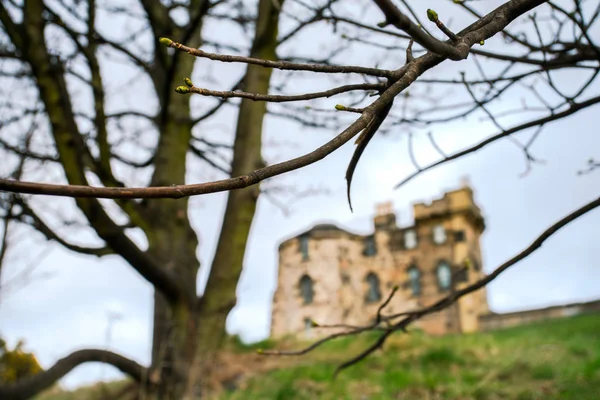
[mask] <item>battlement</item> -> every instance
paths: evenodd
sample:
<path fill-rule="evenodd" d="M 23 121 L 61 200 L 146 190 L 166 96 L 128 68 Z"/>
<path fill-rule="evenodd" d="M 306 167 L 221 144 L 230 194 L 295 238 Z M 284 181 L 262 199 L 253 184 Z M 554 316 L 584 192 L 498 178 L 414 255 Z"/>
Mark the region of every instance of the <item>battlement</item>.
<path fill-rule="evenodd" d="M 483 225 L 483 219 L 479 208 L 474 201 L 472 189 L 465 184 L 462 188 L 445 193 L 442 198 L 434 200 L 429 204 L 421 202 L 413 205 L 413 211 L 415 222 L 433 218 L 445 217 L 451 214 L 462 213 L 466 213 Z"/>
<path fill-rule="evenodd" d="M 383 229 L 392 229 L 396 227 L 396 216 L 393 210 L 393 204 L 390 200 L 386 202 L 377 204 L 376 207 L 376 214 L 374 218 L 374 225 L 376 230 Z"/>

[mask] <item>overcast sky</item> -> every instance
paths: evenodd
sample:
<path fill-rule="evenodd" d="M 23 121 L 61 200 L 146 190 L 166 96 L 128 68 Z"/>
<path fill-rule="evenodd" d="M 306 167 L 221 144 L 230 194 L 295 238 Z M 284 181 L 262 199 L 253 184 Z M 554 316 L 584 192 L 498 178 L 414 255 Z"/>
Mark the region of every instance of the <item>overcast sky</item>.
<path fill-rule="evenodd" d="M 350 212 L 346 200 L 344 174 L 354 146 L 349 144 L 317 164 L 296 172 L 280 181 L 302 188 L 318 186 L 328 188 L 328 194 L 319 194 L 294 203 L 288 216 L 266 198 L 261 196 L 248 247 L 243 274 L 238 287 L 239 302 L 228 319 L 228 332 L 240 334 L 245 341 L 257 341 L 269 336 L 270 305 L 277 277 L 277 246 L 281 241 L 318 223 L 331 222 L 351 231 L 364 234 L 372 231 L 372 220 L 376 203 L 393 200 L 399 226 L 412 224 L 411 203 L 439 198 L 444 191 L 459 188 L 461 177 L 468 176 L 486 221 L 486 230 L 482 238 L 484 270 L 489 272 L 525 247 L 551 224 L 599 195 L 600 171 L 582 176 L 576 174 L 590 157 L 600 158 L 600 140 L 595 123 L 599 107 L 583 111 L 571 118 L 549 125 L 532 149 L 533 154 L 545 160 L 545 165 L 536 165 L 526 178 L 519 177 L 525 168 L 523 153 L 511 141 L 501 141 L 465 158 L 424 174 L 400 189 L 393 191 L 393 185 L 414 170 L 409 161 L 406 140 L 399 135 L 378 136 L 367 149 L 358 167 L 353 185 L 354 214 Z M 43 241 L 26 238 L 19 244 L 32 256 L 13 259 L 2 275 L 3 284 L 35 261 L 34 279 L 22 289 L 9 291 L 0 301 L 0 325 L 4 336 L 12 346 L 21 337 L 45 367 L 76 349 L 91 347 L 109 348 L 144 364 L 150 361 L 152 302 L 152 288 L 116 255 L 97 259 L 67 252 L 57 245 L 44 246 Z M 492 310 L 500 313 L 571 302 L 586 301 L 600 298 L 600 248 L 599 244 L 600 210 L 595 210 L 561 230 L 532 255 L 502 275 L 488 287 L 488 301 Z M 210 265 L 225 204 L 226 193 L 193 198 L 190 203 L 194 224 L 200 236 L 199 257 L 203 266 Z M 265 149 L 266 155 L 278 159 L 297 155 L 316 147 L 332 137 L 333 133 L 303 129 L 288 121 L 270 118 L 265 123 L 265 138 L 299 144 L 282 150 Z M 462 122 L 438 130 L 440 143 L 452 149 L 494 132 L 487 123 Z M 61 381 L 68 387 L 119 376 L 116 370 L 98 365 L 85 365 L 78 368 Z M 423 161 L 432 160 L 436 154 L 427 141 L 416 139 L 416 155 Z M 108 316 L 112 313 L 121 317 L 113 323 L 109 343 L 107 335 Z M 226 125 L 236 114 L 233 110 L 222 115 L 222 123 Z M 204 269 L 198 279 L 202 283 L 207 276 Z M 190 181 L 200 181 L 200 177 L 190 176 Z M 508 98 L 507 103 L 516 102 L 518 98 Z M 575 77 L 565 76 L 566 84 Z M 528 135 L 517 136 L 526 141 Z"/>

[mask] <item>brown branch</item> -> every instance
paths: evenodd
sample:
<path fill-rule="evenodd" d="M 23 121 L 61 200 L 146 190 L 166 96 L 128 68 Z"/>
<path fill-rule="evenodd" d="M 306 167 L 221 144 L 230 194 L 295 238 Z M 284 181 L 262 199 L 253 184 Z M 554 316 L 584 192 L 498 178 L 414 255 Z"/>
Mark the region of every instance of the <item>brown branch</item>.
<path fill-rule="evenodd" d="M 412 48 L 414 41 L 411 39 L 408 44 L 407 48 L 406 49 L 406 63 L 408 63 L 414 60 L 414 58 Z"/>
<path fill-rule="evenodd" d="M 599 197 L 564 217 L 549 227 L 543 232 L 526 248 L 496 268 L 493 272 L 474 283 L 443 298 L 432 305 L 423 309 L 410 312 L 406 312 L 385 316 L 383 319 L 389 321 L 399 317 L 406 317 L 393 325 L 390 329 L 395 330 L 405 329 L 409 324 L 425 316 L 441 310 L 455 303 L 458 299 L 479 289 L 487 285 L 510 267 L 516 264 L 526 258 L 542 246 L 544 242 L 561 229 L 578 218 L 595 209 L 600 207 L 600 197 Z"/>
<path fill-rule="evenodd" d="M 123 45 L 119 43 L 111 41 L 102 36 L 98 32 L 94 32 L 94 41 L 96 44 L 111 47 L 117 51 L 122 53 L 131 60 L 138 66 L 151 76 L 155 78 L 156 71 L 153 70 L 150 64 L 139 57 L 129 50 Z"/>
<path fill-rule="evenodd" d="M 167 47 L 172 47 L 178 49 L 196 57 L 206 58 L 212 60 L 224 62 L 236 62 L 262 66 L 268 68 L 273 68 L 283 70 L 306 71 L 321 73 L 355 73 L 381 77 L 390 77 L 394 71 L 373 68 L 354 66 L 322 65 L 293 63 L 292 62 L 267 60 L 243 56 L 225 55 L 207 52 L 199 49 L 195 49 L 169 39 L 163 38 L 166 43 L 169 43 Z"/>
<path fill-rule="evenodd" d="M 32 151 L 28 149 L 21 149 L 17 146 L 13 146 L 6 141 L 0 137 L 0 147 L 6 150 L 11 152 L 20 157 L 28 158 L 29 159 L 33 159 L 44 162 L 57 162 L 59 161 L 58 157 L 39 153 Z"/>
<path fill-rule="evenodd" d="M 373 326 L 366 326 L 364 327 L 360 327 L 354 330 L 347 331 L 335 333 L 325 337 L 300 350 L 293 350 L 289 351 L 283 350 L 258 350 L 258 353 L 264 355 L 294 356 L 303 355 L 308 353 L 326 343 L 332 340 L 342 337 L 356 335 L 369 331 L 373 330 Z"/>
<path fill-rule="evenodd" d="M 435 23 L 436 23 L 436 25 L 447 37 L 453 41 L 457 41 L 459 38 L 447 27 L 438 19 Z"/>
<path fill-rule="evenodd" d="M 339 365 L 336 369 L 334 373 L 334 378 L 344 369 L 361 361 L 367 357 L 373 352 L 382 347 L 385 342 L 389 336 L 393 333 L 393 330 L 388 329 L 370 346 L 364 351 L 360 353 L 354 357 Z"/>
<path fill-rule="evenodd" d="M 211 90 L 194 86 L 188 88 L 190 93 L 196 93 L 204 96 L 219 97 L 223 99 L 234 98 L 243 98 L 256 101 L 279 102 L 288 102 L 310 100 L 320 98 L 328 98 L 338 94 L 359 90 L 379 90 L 383 88 L 383 85 L 378 83 L 373 84 L 366 83 L 362 84 L 356 84 L 340 86 L 329 90 L 318 92 L 308 93 L 297 95 L 275 95 L 251 93 L 239 91 L 219 91 Z"/>
<path fill-rule="evenodd" d="M 28 25 L 28 30 L 22 32 L 26 34 L 27 44 L 21 44 L 21 37 L 10 38 L 23 54 L 23 58 L 30 66 L 39 87 L 38 93 L 44 105 L 57 151 L 62 164 L 70 166 L 63 169 L 68 182 L 84 186 L 89 183 L 85 170 L 91 166 L 90 161 L 91 155 L 76 121 L 63 71 L 63 65 L 53 57 L 44 43 L 45 9 L 42 2 L 24 2 L 26 8 L 23 12 L 24 24 Z M 180 277 L 173 272 L 166 269 L 161 263 L 141 249 L 125 235 L 124 229 L 113 221 L 99 201 L 78 199 L 77 204 L 99 236 L 117 253 L 121 255 L 142 276 L 151 283 L 171 301 L 193 305 L 196 300 L 196 295 L 190 291 L 186 291 Z M 0 19 L 4 17 L 0 5 Z"/>
<path fill-rule="evenodd" d="M 212 116 L 218 112 L 224 105 L 228 103 L 228 99 L 224 98 L 221 98 L 216 105 L 215 105 L 210 109 L 198 117 L 192 120 L 192 125 L 195 125 L 200 122 Z M 234 91 L 240 88 L 246 78 L 245 79 L 245 73 L 232 87 L 229 91 Z"/>
<path fill-rule="evenodd" d="M 315 327 L 326 328 L 344 328 L 352 330 L 370 329 L 374 330 L 378 329 L 378 326 L 383 319 L 382 311 L 390 302 L 396 293 L 399 289 L 399 285 L 395 285 L 390 293 L 386 299 L 380 305 L 377 310 L 375 318 L 375 322 L 369 325 L 365 326 L 358 326 L 346 324 L 338 324 L 322 325 L 317 323 L 313 320 L 313 324 Z"/>
<path fill-rule="evenodd" d="M 11 37 L 14 42 L 15 46 L 20 50 L 23 43 L 24 38 L 23 31 L 23 25 L 14 22 L 5 6 L 0 1 L 0 21 L 7 34 Z M 11 55 L 16 53 L 11 52 L 10 55 Z"/>
<path fill-rule="evenodd" d="M 77 366 L 87 362 L 100 362 L 111 365 L 115 367 L 138 382 L 142 383 L 147 375 L 147 369 L 136 362 L 120 355 L 109 351 L 94 349 L 86 349 L 77 351 L 59 360 L 49 369 L 32 376 L 16 382 L 17 383 L 0 386 L 0 398 L 4 400 L 26 400 L 31 398 L 43 390 L 48 388 Z"/>
<path fill-rule="evenodd" d="M 430 51 L 446 58 L 457 61 L 465 59 L 467 57 L 470 47 L 460 46 L 454 46 L 438 40 L 426 32 L 418 25 L 414 23 L 403 13 L 395 6 L 391 0 L 373 0 L 384 14 L 386 18 L 386 24 L 391 24 L 407 33 L 414 41 Z"/>
<path fill-rule="evenodd" d="M 315 327 L 324 328 L 345 328 L 349 330 L 330 335 L 313 343 L 307 347 L 299 350 L 291 351 L 286 351 L 272 350 L 268 351 L 260 350 L 258 354 L 271 355 L 289 355 L 287 356 L 301 355 L 305 354 L 315 349 L 325 343 L 334 339 L 345 336 L 356 335 L 367 331 L 380 330 L 383 328 L 378 328 L 379 323 L 382 321 L 383 317 L 381 313 L 384 308 L 388 305 L 399 288 L 398 286 L 395 286 L 386 299 L 378 308 L 376 313 L 375 322 L 369 325 L 363 326 L 356 326 L 344 324 L 321 325 L 312 320 L 312 322 Z M 389 329 L 385 329 L 387 333 Z"/>
<path fill-rule="evenodd" d="M 388 115 L 393 105 L 393 99 L 378 113 L 374 115 L 356 141 L 357 146 L 352 156 L 346 171 L 347 191 L 347 198 L 350 209 L 352 212 L 351 193 L 351 185 L 354 172 L 363 153 L 371 139 L 372 139 Z M 407 83 L 406 87 L 411 84 Z"/>
<path fill-rule="evenodd" d="M 228 176 L 230 176 L 231 172 L 230 170 L 225 167 L 221 166 L 211 159 L 209 158 L 205 152 L 191 144 L 190 149 L 194 155 L 195 155 L 199 158 L 204 161 L 212 167 L 223 173 Z"/>
<path fill-rule="evenodd" d="M 325 20 L 324 13 L 325 10 L 331 10 L 331 5 L 338 0 L 330 0 L 319 8 L 310 7 L 310 6 L 306 4 L 302 4 L 306 7 L 310 9 L 313 13 L 312 17 L 304 21 L 300 21 L 300 23 L 290 31 L 278 40 L 278 46 L 284 43 L 290 39 L 296 36 L 302 30 L 308 27 L 317 22 Z"/>
<path fill-rule="evenodd" d="M 363 114 L 352 124 L 336 137 L 311 153 L 293 159 L 256 170 L 247 174 L 233 178 L 199 184 L 138 188 L 95 187 L 79 185 L 59 185 L 14 181 L 6 179 L 0 179 L 0 190 L 24 193 L 52 195 L 83 198 L 179 198 L 222 191 L 240 189 L 253 185 L 265 179 L 304 167 L 322 159 L 340 147 L 365 128 L 372 119 L 375 112 L 377 112 L 400 91 L 410 84 L 416 78 L 416 74 L 407 74 L 408 79 L 401 80 L 390 88 L 377 100 L 364 110 Z"/>
<path fill-rule="evenodd" d="M 265 179 L 304 167 L 322 159 L 340 147 L 365 128 L 373 120 L 374 116 L 390 103 L 395 96 L 411 84 L 424 71 L 440 63 L 442 59 L 433 55 L 423 56 L 417 60 L 408 69 L 402 68 L 406 72 L 403 77 L 387 89 L 381 96 L 365 109 L 358 119 L 336 137 L 322 146 L 307 154 L 290 160 L 253 171 L 248 174 L 228 179 L 199 184 L 167 186 L 160 186 L 145 188 L 94 187 L 81 185 L 60 185 L 13 181 L 6 179 L 0 179 L 0 190 L 23 193 L 52 195 L 82 198 L 180 198 L 190 196 L 244 188 L 255 184 Z"/>
<path fill-rule="evenodd" d="M 14 217 L 15 219 L 22 223 L 30 225 L 45 236 L 48 241 L 55 241 L 67 249 L 82 254 L 91 255 L 99 257 L 115 253 L 109 247 L 105 246 L 96 248 L 79 246 L 68 242 L 57 234 L 35 213 L 23 199 L 16 197 L 13 201 L 22 208 L 22 214 Z M 33 220 L 32 223 L 28 223 L 24 217 L 24 216 L 28 216 Z"/>
<path fill-rule="evenodd" d="M 396 185 L 395 188 L 399 188 L 419 175 L 438 166 L 457 159 L 471 153 L 475 152 L 496 141 L 520 131 L 564 118 L 590 106 L 600 103 L 600 96 L 598 96 L 579 103 L 573 103 L 567 110 L 557 113 L 552 113 L 551 115 L 521 124 L 497 134 L 482 141 L 475 145 L 446 157 L 439 161 L 419 169 Z M 1 190 L 1 181 L 0 188 Z"/>
<path fill-rule="evenodd" d="M 0 282 L 2 282 L 2 272 L 4 265 L 5 258 L 8 251 L 9 241 L 9 231 L 11 218 L 10 217 L 13 209 L 14 203 L 11 198 L 10 200 L 9 198 L 6 210 L 6 214 L 3 219 L 2 224 L 2 237 L 0 240 Z M 2 299 L 2 295 L 4 291 L 6 283 L 0 286 L 0 299 Z"/>
<path fill-rule="evenodd" d="M 530 50 L 539 50 L 538 48 L 531 44 L 526 41 L 520 39 L 520 38 L 504 29 L 503 28 L 502 32 L 505 37 L 509 38 L 513 41 L 525 47 Z M 457 3 L 464 9 L 476 18 L 481 20 L 482 16 L 471 8 L 466 4 L 466 0 L 463 0 Z"/>
<path fill-rule="evenodd" d="M 381 313 L 382 311 L 390 302 L 399 288 L 399 286 L 395 285 L 385 301 L 379 306 L 376 315 L 376 319 L 374 325 L 378 325 L 381 321 L 382 316 Z"/>
<path fill-rule="evenodd" d="M 54 185 L 12 181 L 4 179 L 0 180 L 0 190 L 15 192 L 76 197 L 117 198 L 176 198 L 244 188 L 268 178 L 306 166 L 320 160 L 333 152 L 365 128 L 369 122 L 401 92 L 413 82 L 425 71 L 441 63 L 445 59 L 431 52 L 413 60 L 411 64 L 391 73 L 396 80 L 377 100 L 367 107 L 357 120 L 332 140 L 312 152 L 300 157 L 254 171 L 238 177 L 200 184 L 152 187 L 148 188 L 124 188 L 92 187 L 80 185 Z M 513 20 L 529 10 L 545 2 L 541 0 L 514 0 L 504 4 L 459 33 L 461 39 L 457 46 L 466 46 L 470 48 L 473 44 L 490 37 L 505 27 Z M 230 61 L 237 61 L 276 68 L 291 64 L 244 57 L 225 56 Z M 340 68 L 340 72 L 354 72 L 346 67 L 317 66 L 291 63 L 296 68 L 332 70 L 332 68 Z M 184 46 L 187 50 L 219 59 L 221 56 L 203 52 Z M 179 47 L 183 46 L 166 39 L 171 47 Z"/>

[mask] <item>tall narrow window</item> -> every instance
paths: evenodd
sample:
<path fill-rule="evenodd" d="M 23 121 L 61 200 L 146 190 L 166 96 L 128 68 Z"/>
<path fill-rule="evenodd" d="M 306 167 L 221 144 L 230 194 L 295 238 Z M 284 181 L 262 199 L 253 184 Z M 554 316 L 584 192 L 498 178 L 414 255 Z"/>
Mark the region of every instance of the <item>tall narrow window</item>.
<path fill-rule="evenodd" d="M 303 299 L 303 303 L 306 305 L 311 304 L 313 301 L 314 294 L 313 285 L 313 281 L 308 275 L 304 275 L 300 280 L 299 285 L 301 295 Z"/>
<path fill-rule="evenodd" d="M 381 300 L 380 282 L 378 276 L 372 272 L 367 275 L 366 280 L 368 284 L 368 289 L 367 293 L 365 297 L 365 302 L 370 303 L 376 302 Z"/>
<path fill-rule="evenodd" d="M 377 252 L 374 236 L 370 236 L 364 239 L 364 248 L 363 255 L 368 256 L 374 256 Z"/>
<path fill-rule="evenodd" d="M 313 324 L 312 325 L 312 320 L 309 318 L 304 318 L 304 325 L 305 333 L 309 333 L 311 331 Z"/>
<path fill-rule="evenodd" d="M 421 294 L 421 290 L 420 273 L 419 269 L 415 266 L 411 266 L 408 270 L 408 273 L 411 290 L 413 295 L 417 295 Z"/>
<path fill-rule="evenodd" d="M 434 243 L 439 244 L 443 244 L 446 240 L 446 232 L 443 226 L 444 225 L 438 224 L 433 227 L 433 239 Z"/>
<path fill-rule="evenodd" d="M 452 281 L 452 274 L 450 266 L 446 261 L 441 261 L 437 268 L 437 272 L 438 284 L 441 290 L 447 290 L 451 287 Z"/>
<path fill-rule="evenodd" d="M 404 240 L 405 248 L 408 249 L 414 249 L 417 245 L 417 236 L 415 230 L 409 230 L 404 233 Z"/>
<path fill-rule="evenodd" d="M 302 258 L 304 262 L 305 261 L 309 259 L 309 255 L 308 249 L 309 239 L 308 235 L 303 235 L 299 237 L 299 249 L 302 254 Z"/>

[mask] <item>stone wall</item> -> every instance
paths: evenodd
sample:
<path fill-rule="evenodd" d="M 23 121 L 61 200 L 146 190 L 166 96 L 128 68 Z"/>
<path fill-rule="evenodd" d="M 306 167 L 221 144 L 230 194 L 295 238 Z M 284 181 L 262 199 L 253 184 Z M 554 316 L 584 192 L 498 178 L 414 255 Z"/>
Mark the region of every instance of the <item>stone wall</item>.
<path fill-rule="evenodd" d="M 474 202 L 472 190 L 467 187 L 446 194 L 429 205 L 421 204 L 414 205 L 414 225 L 398 228 L 390 203 L 380 208 L 374 219 L 374 231 L 372 235 L 361 236 L 348 232 L 330 224 L 318 225 L 306 232 L 283 242 L 279 248 L 279 267 L 278 284 L 273 303 L 271 335 L 277 337 L 290 334 L 315 337 L 335 330 L 313 327 L 311 321 L 321 324 L 365 325 L 372 322 L 380 305 L 396 285 L 400 288 L 383 313 L 388 315 L 426 307 L 446 296 L 453 290 L 457 290 L 483 277 L 479 244 L 479 239 L 484 227 L 483 218 Z M 479 330 L 479 316 L 489 313 L 484 290 L 460 299 L 456 304 L 413 324 L 429 333 L 467 332 Z M 452 284 L 450 288 L 441 288 L 437 269 L 443 261 L 451 268 Z M 409 273 L 411 268 L 418 270 L 420 291 L 414 294 Z M 406 235 L 412 231 L 416 236 L 416 247 L 407 246 Z M 445 241 L 434 241 L 434 230 L 442 227 Z M 470 269 L 465 268 L 465 259 L 470 259 Z M 312 290 L 307 290 L 307 280 Z M 374 291 L 373 281 L 378 289 Z"/>
<path fill-rule="evenodd" d="M 489 313 L 480 317 L 480 323 L 481 329 L 486 331 L 511 327 L 525 324 L 537 321 L 559 318 L 588 313 L 600 312 L 600 300 L 582 303 L 577 303 L 531 310 L 503 314 Z"/>

